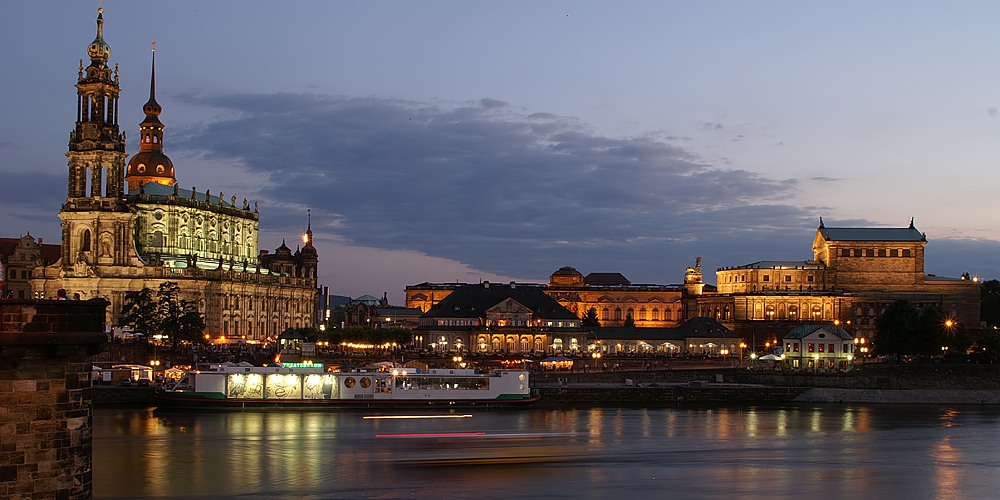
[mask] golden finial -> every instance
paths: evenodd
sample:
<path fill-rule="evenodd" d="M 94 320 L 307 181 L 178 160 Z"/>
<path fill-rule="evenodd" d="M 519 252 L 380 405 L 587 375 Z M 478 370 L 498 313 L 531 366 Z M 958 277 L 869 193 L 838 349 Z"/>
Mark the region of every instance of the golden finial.
<path fill-rule="evenodd" d="M 155 52 L 156 46 L 156 44 L 155 37 L 152 42 L 152 52 Z"/>
<path fill-rule="evenodd" d="M 103 7 L 102 9 L 103 0 L 99 0 L 99 6 L 98 13 L 101 14 L 103 13 Z"/>

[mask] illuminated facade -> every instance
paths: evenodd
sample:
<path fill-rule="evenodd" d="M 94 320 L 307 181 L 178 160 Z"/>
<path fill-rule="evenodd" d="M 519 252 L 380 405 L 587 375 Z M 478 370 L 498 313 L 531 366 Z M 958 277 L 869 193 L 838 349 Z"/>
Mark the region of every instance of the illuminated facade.
<path fill-rule="evenodd" d="M 856 343 L 854 338 L 844 329 L 838 326 L 829 325 L 803 324 L 793 329 L 782 337 L 779 345 L 783 346 L 781 363 L 787 368 L 823 371 L 850 370 L 854 364 Z"/>
<path fill-rule="evenodd" d="M 496 284 L 485 283 L 458 286 L 434 308 L 420 317 L 420 326 L 413 332 L 416 346 L 439 351 L 466 351 L 483 353 L 581 351 L 585 349 L 586 331 L 581 328 L 581 320 L 550 297 L 538 285 Z"/>
<path fill-rule="evenodd" d="M 633 284 L 620 273 L 591 273 L 585 277 L 573 267 L 564 267 L 551 274 L 549 283 L 541 287 L 543 291 L 576 316 L 582 319 L 590 308 L 594 308 L 602 326 L 623 326 L 630 316 L 637 327 L 660 328 L 676 327 L 688 318 L 685 298 L 701 295 L 706 285 L 702 284 L 700 258 L 695 266 L 687 269 L 684 286 L 670 285 Z M 423 283 L 406 287 L 406 306 L 427 312 L 464 284 L 439 284 Z M 708 285 L 710 291 L 715 289 Z"/>
<path fill-rule="evenodd" d="M 31 285 L 35 293 L 52 298 L 60 288 L 86 299 L 100 297 L 110 301 L 108 325 L 116 325 L 126 292 L 147 287 L 156 290 L 162 282 L 173 281 L 181 287 L 182 297 L 197 304 L 205 319 L 207 332 L 214 335 L 241 335 L 253 340 L 274 336 L 288 328 L 314 325 L 318 255 L 312 243 L 311 227 L 307 228 L 303 248 L 294 253 L 283 243 L 273 254 L 258 250 L 258 216 L 256 204 L 251 207 L 245 199 L 238 206 L 235 195 L 230 198 L 178 188 L 173 164 L 163 152 L 163 125 L 158 118 L 162 110 L 155 98 L 155 59 L 151 76 L 149 101 L 142 107 L 146 117 L 140 125 L 140 151 L 125 165 L 125 134 L 119 132 L 118 115 L 119 78 L 117 68 L 113 72 L 108 65 L 111 49 L 103 38 L 103 12 L 99 9 L 97 37 L 87 49 L 92 63 L 84 70 L 81 60 L 77 86 L 77 123 L 70 137 L 68 156 L 69 176 L 67 200 L 59 213 L 62 229 L 60 256 L 57 262 L 35 270 Z"/>
<path fill-rule="evenodd" d="M 806 261 L 762 261 L 738 267 L 720 268 L 717 272 L 718 292 L 703 295 L 695 301 L 698 315 L 713 317 L 736 331 L 758 348 L 777 345 L 782 335 L 800 322 L 845 325 L 855 337 L 870 338 L 874 336 L 876 319 L 896 300 L 905 299 L 920 307 L 936 306 L 973 329 L 978 327 L 980 319 L 980 291 L 978 282 L 967 278 L 946 278 L 924 273 L 924 247 L 927 243 L 926 236 L 915 228 L 912 222 L 906 228 L 828 228 L 821 221 L 813 241 L 813 259 Z"/>

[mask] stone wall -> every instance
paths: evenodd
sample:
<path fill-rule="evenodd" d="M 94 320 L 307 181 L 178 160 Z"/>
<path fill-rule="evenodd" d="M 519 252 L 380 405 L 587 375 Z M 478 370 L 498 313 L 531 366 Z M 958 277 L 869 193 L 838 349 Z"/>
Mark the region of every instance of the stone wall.
<path fill-rule="evenodd" d="M 51 498 L 66 499 L 92 499 L 92 411 L 89 386 L 91 357 L 103 349 L 107 338 L 104 331 L 106 301 L 98 299 L 85 301 L 31 300 L 0 300 L 0 497 L 15 499 Z"/>

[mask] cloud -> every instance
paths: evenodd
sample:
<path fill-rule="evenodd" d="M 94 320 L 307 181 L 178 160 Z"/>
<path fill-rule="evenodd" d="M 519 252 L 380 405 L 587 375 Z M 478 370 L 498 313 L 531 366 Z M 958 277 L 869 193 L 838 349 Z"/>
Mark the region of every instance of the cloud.
<path fill-rule="evenodd" d="M 598 135 L 573 118 L 519 109 L 493 98 L 456 106 L 382 98 L 355 98 L 302 94 L 246 94 L 191 98 L 195 103 L 220 109 L 223 118 L 172 134 L 171 151 L 242 164 L 253 174 L 267 177 L 255 195 L 262 199 L 262 221 L 300 227 L 305 207 L 312 208 L 314 231 L 333 235 L 348 244 L 397 251 L 405 250 L 455 261 L 504 276 L 546 276 L 562 265 L 658 275 L 669 281 L 679 266 L 698 255 L 715 254 L 724 259 L 722 248 L 746 250 L 771 245 L 791 229 L 804 230 L 809 241 L 818 213 L 790 204 L 797 182 L 792 179 L 771 179 L 751 171 L 711 166 L 689 151 L 655 136 L 623 138 Z"/>

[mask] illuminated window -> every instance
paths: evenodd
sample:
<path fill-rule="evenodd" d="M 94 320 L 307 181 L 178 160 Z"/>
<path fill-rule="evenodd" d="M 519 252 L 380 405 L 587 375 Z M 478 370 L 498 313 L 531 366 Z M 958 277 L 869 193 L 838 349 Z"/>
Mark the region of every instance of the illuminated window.
<path fill-rule="evenodd" d="M 823 353 L 824 351 L 824 344 L 820 343 L 819 345 L 818 343 L 818 351 L 819 353 Z M 810 352 L 812 352 L 811 349 Z M 810 346 L 812 345 L 811 343 Z"/>
<path fill-rule="evenodd" d="M 808 352 L 813 353 L 811 352 L 815 352 L 815 348 L 813 343 L 809 343 L 808 346 Z"/>
<path fill-rule="evenodd" d="M 787 282 L 791 282 L 792 280 L 792 276 L 790 275 L 786 275 L 785 277 L 785 281 Z"/>
<path fill-rule="evenodd" d="M 770 281 L 770 276 L 768 275 L 764 275 L 763 277 L 763 281 L 766 282 Z"/>
<path fill-rule="evenodd" d="M 658 309 L 654 308 L 651 312 L 651 318 L 654 322 L 659 320 L 659 313 Z"/>

